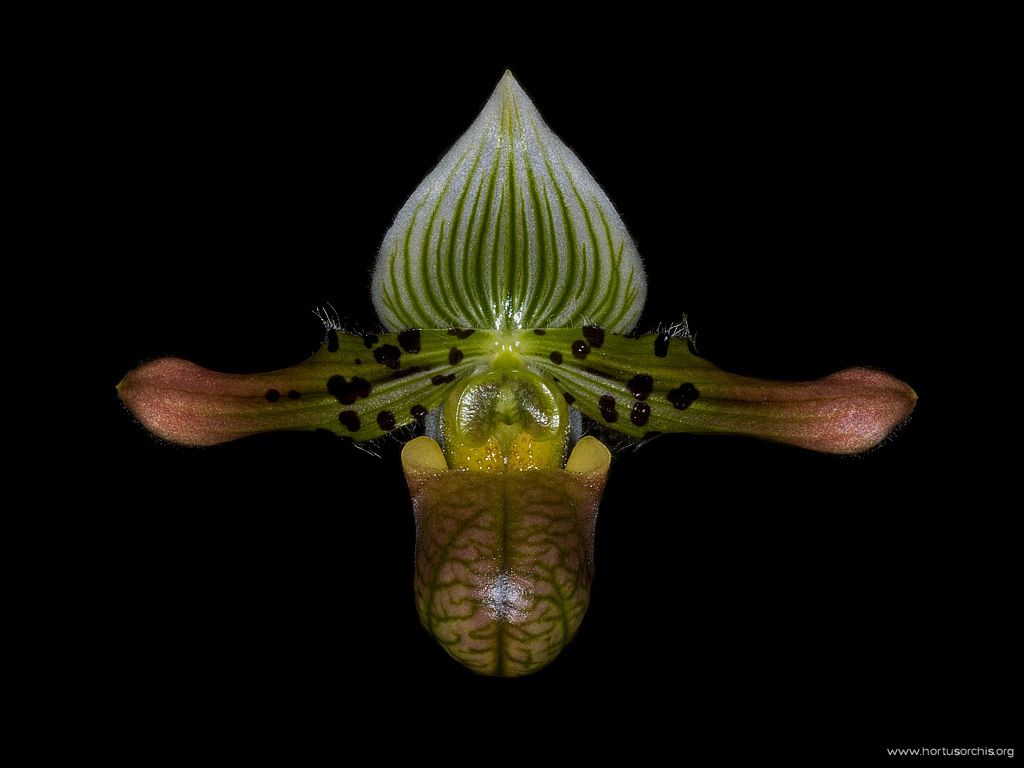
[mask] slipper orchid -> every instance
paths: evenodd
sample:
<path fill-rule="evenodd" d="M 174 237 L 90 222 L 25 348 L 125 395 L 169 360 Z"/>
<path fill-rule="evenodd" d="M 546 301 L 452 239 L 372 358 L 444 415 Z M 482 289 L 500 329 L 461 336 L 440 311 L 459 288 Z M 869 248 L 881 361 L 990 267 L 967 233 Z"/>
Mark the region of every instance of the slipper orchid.
<path fill-rule="evenodd" d="M 777 382 L 726 373 L 694 354 L 684 329 L 633 335 L 646 296 L 646 275 L 639 255 L 616 210 L 577 157 L 552 133 L 513 77 L 507 72 L 480 115 L 404 205 L 381 245 L 370 289 L 384 332 L 360 336 L 329 327 L 323 346 L 309 360 L 288 369 L 248 375 L 215 373 L 178 358 L 158 359 L 129 372 L 117 387 L 124 403 L 146 428 L 169 441 L 200 447 L 276 430 L 326 430 L 358 442 L 423 431 L 406 445 L 401 456 L 417 523 L 415 591 L 420 620 L 449 653 L 476 673 L 512 676 L 533 672 L 551 661 L 577 631 L 587 607 L 593 573 L 594 526 L 612 455 L 602 442 L 583 433 L 587 422 L 638 440 L 673 432 L 742 434 L 834 454 L 860 453 L 878 444 L 910 415 L 917 397 L 908 385 L 882 372 L 854 367 L 811 382 Z"/>

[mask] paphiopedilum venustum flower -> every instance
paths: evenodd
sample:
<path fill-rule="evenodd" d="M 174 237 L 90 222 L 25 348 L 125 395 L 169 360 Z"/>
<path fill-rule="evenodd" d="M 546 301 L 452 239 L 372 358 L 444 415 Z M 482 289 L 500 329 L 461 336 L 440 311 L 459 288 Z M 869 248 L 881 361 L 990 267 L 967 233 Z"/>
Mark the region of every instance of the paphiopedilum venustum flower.
<path fill-rule="evenodd" d="M 331 326 L 322 347 L 311 359 L 285 370 L 255 374 L 221 374 L 172 357 L 157 360 L 131 371 L 119 385 L 120 397 L 147 429 L 173 442 L 206 446 L 265 431 L 324 429 L 359 442 L 403 431 L 423 430 L 401 454 L 417 523 L 415 593 L 421 621 L 453 657 L 480 674 L 526 674 L 550 662 L 574 635 L 586 610 L 593 571 L 593 532 L 611 457 L 603 443 L 582 433 L 590 422 L 635 439 L 676 432 L 743 434 L 832 454 L 858 453 L 876 445 L 910 414 L 917 397 L 909 386 L 882 372 L 854 367 L 811 382 L 777 382 L 726 373 L 695 355 L 682 329 L 633 335 L 646 295 L 646 276 L 635 246 L 611 203 L 573 153 L 550 131 L 511 75 L 506 74 L 479 117 L 408 200 L 384 239 L 370 287 L 384 332 L 359 336 Z"/>

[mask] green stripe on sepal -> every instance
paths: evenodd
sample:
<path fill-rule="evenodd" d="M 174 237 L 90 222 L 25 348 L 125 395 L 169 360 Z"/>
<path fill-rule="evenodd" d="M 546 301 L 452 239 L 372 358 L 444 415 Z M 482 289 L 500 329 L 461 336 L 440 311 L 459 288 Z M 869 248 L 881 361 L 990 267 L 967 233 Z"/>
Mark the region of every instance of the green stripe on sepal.
<path fill-rule="evenodd" d="M 393 329 L 411 325 L 435 328 L 457 326 L 503 329 L 600 323 L 612 331 L 628 331 L 637 321 L 645 299 L 646 281 L 640 257 L 614 206 L 576 156 L 550 130 L 513 77 L 507 72 L 478 118 L 406 202 L 381 245 L 372 285 L 374 304 L 382 323 Z"/>

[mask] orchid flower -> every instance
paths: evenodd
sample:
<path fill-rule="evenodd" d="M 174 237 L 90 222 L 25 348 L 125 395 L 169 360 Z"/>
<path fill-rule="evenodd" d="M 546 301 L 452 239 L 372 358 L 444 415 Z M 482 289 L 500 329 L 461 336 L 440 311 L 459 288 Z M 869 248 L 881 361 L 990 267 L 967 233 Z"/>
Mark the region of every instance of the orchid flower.
<path fill-rule="evenodd" d="M 415 596 L 421 623 L 454 658 L 479 674 L 514 676 L 534 672 L 552 661 L 578 630 L 591 594 L 596 515 L 612 458 L 606 445 L 586 431 L 592 426 L 639 441 L 666 433 L 742 434 L 827 453 L 852 454 L 871 449 L 908 418 L 917 398 L 911 387 L 883 372 L 853 367 L 810 382 L 778 382 L 727 373 L 695 355 L 685 324 L 636 334 L 648 280 L 637 249 L 612 203 L 572 151 L 553 134 L 511 74 L 506 73 L 480 115 L 409 198 L 383 240 L 371 282 L 372 299 L 385 333 L 359 335 L 329 323 L 322 348 L 303 364 L 267 373 L 225 375 L 176 358 L 157 359 L 128 373 L 117 387 L 124 404 L 147 429 L 171 442 L 201 447 L 277 430 L 324 430 L 361 443 L 396 434 L 411 437 L 401 454 L 416 521 Z"/>

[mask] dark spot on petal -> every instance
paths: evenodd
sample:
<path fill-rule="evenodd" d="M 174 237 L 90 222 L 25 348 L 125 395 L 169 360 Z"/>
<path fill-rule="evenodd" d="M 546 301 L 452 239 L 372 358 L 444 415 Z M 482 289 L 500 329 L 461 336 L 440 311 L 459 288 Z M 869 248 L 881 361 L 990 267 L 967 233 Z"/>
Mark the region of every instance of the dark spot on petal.
<path fill-rule="evenodd" d="M 363 361 L 359 358 L 357 358 L 354 360 L 354 364 L 357 365 L 362 365 Z"/>
<path fill-rule="evenodd" d="M 417 404 L 410 409 L 410 413 L 418 422 L 423 423 L 428 412 L 424 406 Z"/>
<path fill-rule="evenodd" d="M 590 351 L 590 347 L 588 343 L 582 339 L 574 342 L 571 347 L 573 356 L 578 359 L 585 359 Z"/>
<path fill-rule="evenodd" d="M 541 336 L 545 335 L 546 333 L 545 329 L 539 328 L 538 329 L 534 329 L 533 333 L 536 335 Z"/>
<path fill-rule="evenodd" d="M 552 362 L 557 365 L 561 365 L 563 361 L 563 357 L 561 353 L 557 351 L 550 351 L 549 357 Z"/>
<path fill-rule="evenodd" d="M 584 336 L 592 348 L 601 348 L 605 339 L 605 332 L 602 328 L 594 326 L 584 326 L 582 330 Z"/>
<path fill-rule="evenodd" d="M 628 381 L 627 387 L 638 400 L 645 400 L 653 389 L 653 377 L 643 374 L 638 374 Z"/>
<path fill-rule="evenodd" d="M 296 390 L 291 390 L 287 393 L 287 397 L 292 400 L 297 400 L 301 397 L 301 393 Z"/>
<path fill-rule="evenodd" d="M 394 429 L 396 425 L 395 417 L 393 413 L 385 410 L 380 412 L 377 416 L 377 423 L 380 428 L 385 431 L 390 431 Z"/>
<path fill-rule="evenodd" d="M 615 376 L 612 374 L 587 365 L 584 369 L 585 371 L 597 376 L 607 379 L 615 379 Z"/>
<path fill-rule="evenodd" d="M 679 388 L 669 391 L 666 396 L 667 400 L 675 406 L 675 408 L 682 410 L 687 408 L 695 401 L 699 398 L 700 394 L 696 387 L 691 383 L 684 383 Z"/>
<path fill-rule="evenodd" d="M 405 352 L 414 354 L 421 352 L 421 335 L 419 329 L 409 329 L 398 334 L 397 339 L 398 343 Z"/>
<path fill-rule="evenodd" d="M 330 378 L 327 383 L 327 389 L 329 393 L 337 398 L 341 404 L 351 405 L 359 398 L 365 398 L 369 396 L 372 388 L 370 383 L 361 377 L 353 377 L 350 383 L 344 376 L 336 375 Z"/>
<path fill-rule="evenodd" d="M 575 397 L 569 393 L 565 392 L 567 393 L 563 393 L 564 398 L 567 404 L 572 405 L 575 401 Z"/>
<path fill-rule="evenodd" d="M 554 375 L 552 378 L 554 382 L 559 383 L 560 381 L 558 377 L 554 377 Z"/>
<path fill-rule="evenodd" d="M 427 370 L 427 366 L 412 366 L 407 368 L 399 370 L 389 376 L 389 380 L 396 380 L 404 378 L 426 370 Z"/>
<path fill-rule="evenodd" d="M 367 349 L 372 348 L 372 346 L 378 343 L 378 338 L 376 335 L 368 334 L 363 336 L 363 341 L 364 345 Z"/>
<path fill-rule="evenodd" d="M 440 375 L 440 374 L 432 377 L 430 382 L 434 385 L 440 385 L 449 383 L 455 380 L 456 377 L 455 374 Z"/>
<path fill-rule="evenodd" d="M 346 427 L 349 431 L 354 432 L 360 430 L 361 423 L 358 415 L 356 411 L 347 410 L 339 413 L 339 420 L 342 425 Z"/>
<path fill-rule="evenodd" d="M 654 345 L 654 352 L 656 356 L 662 358 L 667 356 L 668 349 L 671 338 L 667 333 L 661 333 L 656 337 Z"/>
<path fill-rule="evenodd" d="M 377 362 L 391 369 L 398 369 L 400 365 L 399 359 L 401 355 L 401 351 L 393 345 L 385 344 L 374 350 L 374 357 Z"/>
<path fill-rule="evenodd" d="M 630 414 L 630 419 L 632 423 L 638 426 L 643 426 L 648 422 L 651 412 L 651 406 L 645 402 L 634 402 Z"/>
<path fill-rule="evenodd" d="M 472 335 L 476 331 L 473 329 L 463 329 L 453 328 L 448 330 L 448 334 L 456 337 L 461 340 L 467 338 Z"/>
<path fill-rule="evenodd" d="M 599 405 L 601 414 L 605 421 L 611 423 L 616 421 L 618 417 L 616 410 L 616 401 L 614 397 L 610 395 L 604 395 L 599 398 Z"/>
<path fill-rule="evenodd" d="M 266 400 L 272 403 L 277 402 L 280 398 L 280 394 L 278 390 L 274 389 L 269 389 L 265 395 Z"/>
<path fill-rule="evenodd" d="M 339 341 L 337 331 L 332 329 L 333 330 L 328 331 L 328 351 L 332 353 L 337 352 L 339 347 Z"/>
<path fill-rule="evenodd" d="M 448 360 L 451 365 L 456 365 L 462 360 L 464 356 L 461 350 L 456 347 L 451 347 L 448 357 Z"/>

